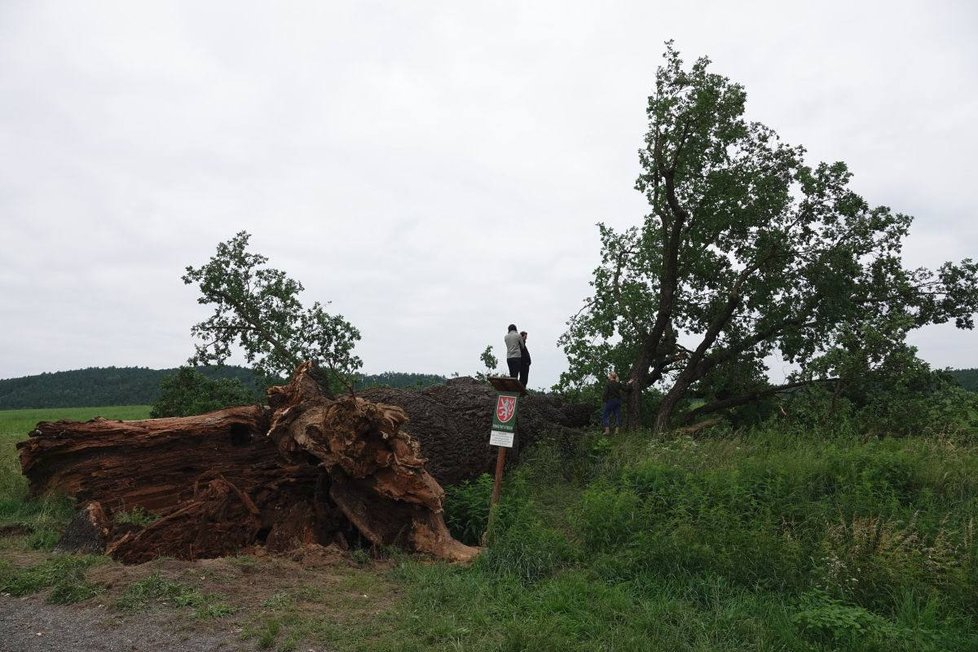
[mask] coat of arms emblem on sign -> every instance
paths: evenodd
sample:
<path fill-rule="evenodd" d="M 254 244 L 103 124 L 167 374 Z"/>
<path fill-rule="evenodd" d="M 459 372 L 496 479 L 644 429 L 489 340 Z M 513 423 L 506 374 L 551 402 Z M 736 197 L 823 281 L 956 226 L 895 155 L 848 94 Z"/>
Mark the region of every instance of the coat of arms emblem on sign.
<path fill-rule="evenodd" d="M 501 423 L 505 423 L 512 419 L 515 413 L 516 407 L 516 397 L 510 396 L 498 396 L 496 411 L 497 420 Z"/>

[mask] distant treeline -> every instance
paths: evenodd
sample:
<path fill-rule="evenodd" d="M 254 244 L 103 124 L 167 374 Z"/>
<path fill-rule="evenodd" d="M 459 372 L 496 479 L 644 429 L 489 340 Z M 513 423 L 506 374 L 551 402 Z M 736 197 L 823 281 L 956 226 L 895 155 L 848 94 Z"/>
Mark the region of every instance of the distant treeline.
<path fill-rule="evenodd" d="M 67 407 L 94 407 L 118 405 L 151 405 L 160 395 L 160 383 L 165 377 L 176 373 L 176 369 L 159 370 L 140 367 L 106 367 L 48 373 L 12 379 L 0 380 L 0 409 L 58 408 Z M 446 377 L 429 374 L 386 372 L 378 375 L 363 375 L 358 388 L 380 385 L 395 387 L 421 387 L 445 382 Z M 255 392 L 256 398 L 264 391 L 264 383 L 249 369 L 237 366 L 200 367 L 196 369 L 211 379 L 236 379 Z"/>
<path fill-rule="evenodd" d="M 960 386 L 970 391 L 978 392 L 978 369 L 962 369 L 958 370 L 950 370 L 949 372 L 951 375 Z"/>
<path fill-rule="evenodd" d="M 0 380 L 0 409 L 83 407 L 95 407 L 115 405 L 149 405 L 156 401 L 160 392 L 160 383 L 164 377 L 176 373 L 176 369 L 165 369 L 159 370 L 140 367 L 106 367 L 57 372 L 4 380 Z M 199 367 L 199 371 L 211 379 L 229 378 L 239 380 L 247 386 L 258 390 L 253 373 L 243 367 L 228 366 L 224 367 Z"/>
<path fill-rule="evenodd" d="M 441 375 L 397 372 L 385 372 L 377 375 L 362 375 L 360 380 L 356 385 L 357 390 L 369 387 L 382 386 L 397 388 L 419 388 L 446 383 L 447 378 Z"/>

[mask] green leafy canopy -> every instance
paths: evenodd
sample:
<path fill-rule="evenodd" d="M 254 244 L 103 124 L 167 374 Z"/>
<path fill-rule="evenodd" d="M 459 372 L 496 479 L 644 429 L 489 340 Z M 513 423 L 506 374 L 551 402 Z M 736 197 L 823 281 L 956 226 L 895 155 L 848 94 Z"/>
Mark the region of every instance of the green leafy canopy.
<path fill-rule="evenodd" d="M 221 364 L 229 358 L 235 345 L 239 347 L 255 370 L 268 376 L 289 376 L 302 361 L 313 360 L 330 373 L 332 382 L 345 381 L 363 365 L 360 358 L 353 354 L 354 345 L 360 338 L 360 332 L 341 316 L 328 314 L 318 301 L 308 308 L 303 308 L 298 296 L 304 289 L 301 283 L 288 277 L 283 271 L 266 266 L 268 259 L 263 255 L 247 251 L 250 234 L 242 230 L 228 241 L 219 244 L 215 256 L 202 267 L 188 266 L 182 279 L 185 284 L 197 284 L 201 293 L 197 303 L 214 306 L 214 312 L 209 318 L 193 326 L 192 334 L 196 340 L 195 353 L 188 364 Z"/>
<path fill-rule="evenodd" d="M 774 353 L 801 370 L 787 385 L 837 378 L 843 366 L 840 355 L 869 357 L 874 365 L 902 346 L 907 332 L 923 325 L 954 320 L 959 327 L 971 329 L 978 304 L 978 265 L 969 259 L 934 270 L 903 268 L 900 250 L 912 218 L 883 206 L 872 207 L 850 188 L 851 173 L 843 162 L 806 164 L 802 147 L 785 144 L 770 127 L 745 119 L 745 88 L 709 70 L 710 60 L 701 58 L 687 68 L 670 41 L 647 108 L 649 128 L 639 155 L 641 170 L 635 186 L 647 199 L 651 210 L 639 224 L 620 232 L 600 223 L 601 261 L 592 278 L 593 295 L 570 321 L 561 341 L 570 364 L 559 385 L 569 389 L 602 378 L 608 366 L 626 370 L 640 390 L 661 382 L 664 393 L 655 426 L 665 428 L 691 386 L 733 363 L 765 372 L 764 358 Z"/>

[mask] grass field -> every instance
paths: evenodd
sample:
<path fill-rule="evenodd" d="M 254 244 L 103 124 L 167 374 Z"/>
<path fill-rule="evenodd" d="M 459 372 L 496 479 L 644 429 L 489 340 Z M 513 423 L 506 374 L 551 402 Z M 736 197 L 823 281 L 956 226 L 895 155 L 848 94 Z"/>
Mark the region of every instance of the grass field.
<path fill-rule="evenodd" d="M 84 421 L 98 416 L 110 419 L 132 420 L 149 418 L 150 406 L 144 405 L 118 406 L 83 408 L 60 408 L 0 410 L 0 434 L 6 442 L 8 439 L 25 438 L 38 422 L 63 420 Z"/>
<path fill-rule="evenodd" d="M 0 511 L 0 524 L 22 524 L 24 533 L 0 538 L 0 590 L 20 594 L 40 591 L 51 602 L 100 601 L 131 617 L 148 607 L 240 633 L 242 646 L 288 651 L 313 646 L 342 650 L 860 650 L 899 651 L 978 650 L 978 445 L 967 439 L 866 439 L 850 433 L 770 428 L 738 433 L 716 432 L 696 438 L 631 433 L 608 440 L 595 432 L 580 439 L 542 444 L 505 480 L 503 501 L 487 548 L 472 566 L 461 567 L 388 553 L 379 558 L 362 550 L 325 564 L 309 559 L 243 557 L 207 562 L 158 562 L 130 568 L 92 557 L 51 556 L 45 551 L 70 508 L 9 495 Z M 473 542 L 485 529 L 490 482 L 486 479 L 447 491 L 446 516 L 456 536 Z M 11 486 L 11 452 L 6 448 L 1 486 Z M 24 563 L 23 551 L 36 555 Z"/>

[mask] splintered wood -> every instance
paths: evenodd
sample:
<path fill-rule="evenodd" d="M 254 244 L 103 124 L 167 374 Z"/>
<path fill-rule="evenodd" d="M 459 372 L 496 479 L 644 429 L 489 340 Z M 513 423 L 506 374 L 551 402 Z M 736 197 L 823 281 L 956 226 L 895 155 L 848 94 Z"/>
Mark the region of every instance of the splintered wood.
<path fill-rule="evenodd" d="M 191 559 L 230 555 L 260 544 L 277 552 L 315 543 L 390 545 L 452 561 L 470 561 L 479 551 L 452 539 L 442 516 L 443 489 L 426 469 L 419 442 L 401 428 L 408 419 L 403 409 L 354 397 L 326 398 L 310 374 L 312 366 L 308 362 L 298 368 L 289 384 L 269 390 L 269 409 L 248 405 L 194 417 L 134 421 L 40 422 L 28 441 L 19 443 L 21 464 L 33 496 L 56 491 L 74 498 L 91 513 L 105 512 L 110 524 L 104 542 L 106 552 L 127 563 L 137 563 L 163 556 Z M 132 514 L 151 514 L 141 526 Z"/>

